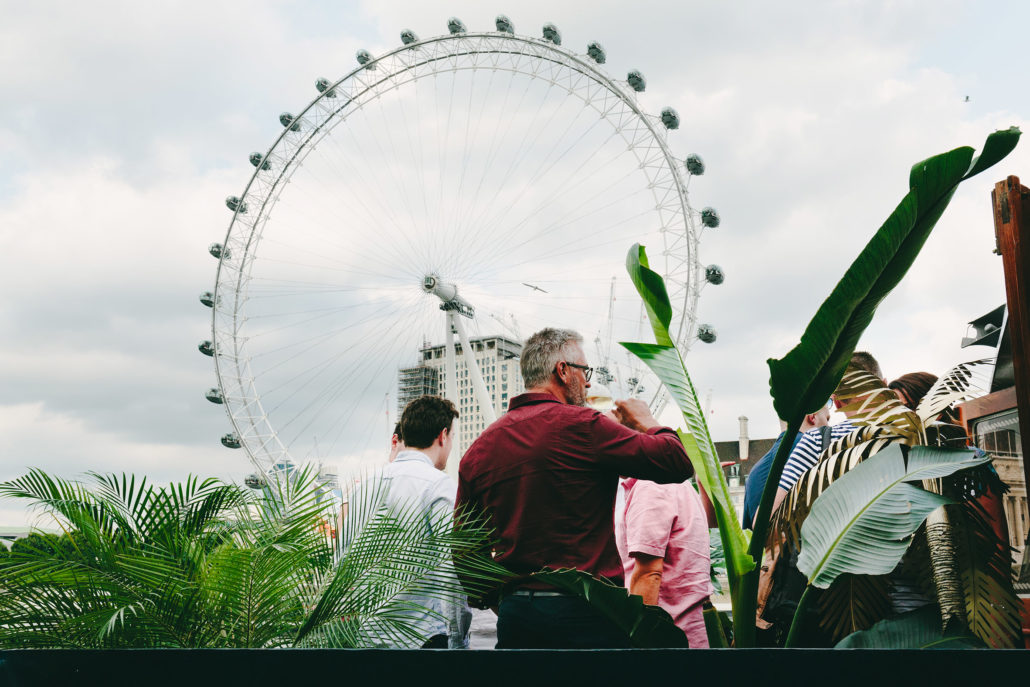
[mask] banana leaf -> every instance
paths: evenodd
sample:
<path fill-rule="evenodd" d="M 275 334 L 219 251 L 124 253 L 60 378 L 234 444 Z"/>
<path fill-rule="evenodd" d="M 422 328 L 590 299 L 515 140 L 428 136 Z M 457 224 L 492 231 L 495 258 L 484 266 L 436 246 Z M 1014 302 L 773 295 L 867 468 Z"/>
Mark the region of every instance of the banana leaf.
<path fill-rule="evenodd" d="M 960 182 L 988 168 L 1006 156 L 1015 146 L 1021 134 L 1016 127 L 989 135 L 980 158 L 973 160 L 974 149 L 965 146 L 913 165 L 909 179 L 910 190 L 863 250 L 819 309 L 803 335 L 799 344 L 782 359 L 769 359 L 770 384 L 776 410 L 780 417 L 790 418 L 817 410 L 834 391 L 861 335 L 872 319 L 878 305 L 901 280 L 915 259 Z"/>
<path fill-rule="evenodd" d="M 966 617 L 970 631 L 993 648 L 1016 648 L 1020 640 L 1020 600 L 1013 587 L 1011 551 L 1005 541 L 998 538 L 981 504 L 974 499 L 950 508 L 950 515 L 960 541 L 959 551 L 952 563 L 960 576 Z"/>
<path fill-rule="evenodd" d="M 955 472 L 980 465 L 990 459 L 971 450 L 944 449 L 916 446 L 908 452 L 907 462 L 900 446 L 892 445 L 859 465 L 829 487 L 815 503 L 802 528 L 802 547 L 797 567 L 809 580 L 810 585 L 826 589 L 844 573 L 876 575 L 886 574 L 895 568 L 908 547 L 914 533 L 934 509 L 951 502 L 948 498 L 925 490 L 910 483 L 947 476 Z"/>
<path fill-rule="evenodd" d="M 886 576 L 843 575 L 819 598 L 819 627 L 836 642 L 855 632 L 867 629 L 890 614 L 891 602 L 888 593 L 889 584 Z"/>
<path fill-rule="evenodd" d="M 664 282 L 661 276 L 650 270 L 645 248 L 636 243 L 627 254 L 627 270 L 643 301 L 651 322 L 657 344 L 621 342 L 622 346 L 635 355 L 647 365 L 664 385 L 681 410 L 688 432 L 677 431 L 694 468 L 696 479 L 708 495 L 714 507 L 724 551 L 735 618 L 741 618 L 736 612 L 735 592 L 740 578 L 754 567 L 754 561 L 747 551 L 748 539 L 739 522 L 729 492 L 729 488 L 723 472 L 695 390 L 683 360 L 673 343 L 668 329 L 672 310 Z"/>
<path fill-rule="evenodd" d="M 878 622 L 869 629 L 851 634 L 838 643 L 835 648 L 860 649 L 966 649 L 985 648 L 980 640 L 968 634 L 946 635 L 942 632 L 940 616 L 936 607 L 931 604 L 920 609 Z"/>
<path fill-rule="evenodd" d="M 798 345 L 781 359 L 770 359 L 770 389 L 778 416 L 787 420 L 789 434 L 797 431 L 805 414 L 817 410 L 835 390 L 862 334 L 871 321 L 878 306 L 906 274 L 950 200 L 958 184 L 992 166 L 1006 156 L 1018 142 L 1020 131 L 1014 127 L 990 135 L 985 142 L 981 156 L 973 160 L 973 148 L 964 147 L 930 158 L 913 166 L 909 181 L 909 191 L 852 264 L 810 322 Z M 777 485 L 789 452 L 785 442 L 774 458 L 756 517 L 750 552 L 759 565 L 766 540 L 768 520 Z M 748 615 L 753 615 L 758 583 L 758 572 L 746 575 L 741 593 Z M 753 635 L 739 637 L 748 646 Z"/>

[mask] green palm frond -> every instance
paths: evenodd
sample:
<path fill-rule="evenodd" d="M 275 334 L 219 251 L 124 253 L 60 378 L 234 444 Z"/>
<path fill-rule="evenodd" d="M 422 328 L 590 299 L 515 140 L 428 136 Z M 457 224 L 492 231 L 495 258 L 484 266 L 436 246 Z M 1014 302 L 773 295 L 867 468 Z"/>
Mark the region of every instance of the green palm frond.
<path fill-rule="evenodd" d="M 839 577 L 820 598 L 820 627 L 836 642 L 854 632 L 867 629 L 890 614 L 891 606 L 888 591 L 889 586 L 887 578 L 883 576 L 857 575 L 846 574 Z"/>
<path fill-rule="evenodd" d="M 489 549 L 493 533 L 476 519 L 462 515 L 456 527 L 451 511 L 428 513 L 418 504 L 386 505 L 388 484 L 372 475 L 351 495 L 350 510 L 341 534 L 342 548 L 338 566 L 326 579 L 312 611 L 297 632 L 295 642 L 307 646 L 418 646 L 425 639 L 412 627 L 412 611 L 425 611 L 413 600 L 434 599 L 448 604 L 461 603 L 465 594 L 500 585 L 511 574 L 479 553 Z"/>

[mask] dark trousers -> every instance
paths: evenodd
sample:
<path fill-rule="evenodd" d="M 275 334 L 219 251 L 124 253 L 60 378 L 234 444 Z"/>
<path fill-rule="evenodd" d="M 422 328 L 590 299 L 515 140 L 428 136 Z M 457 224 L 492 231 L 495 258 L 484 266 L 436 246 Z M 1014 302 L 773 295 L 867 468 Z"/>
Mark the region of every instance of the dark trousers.
<path fill-rule="evenodd" d="M 497 649 L 581 649 L 604 648 L 630 648 L 629 637 L 612 622 L 599 614 L 582 598 L 570 596 L 507 595 L 502 599 L 498 611 L 497 634 Z"/>
<path fill-rule="evenodd" d="M 426 640 L 421 647 L 423 649 L 448 649 L 448 636 L 445 634 L 438 634 L 440 635 L 435 635 Z"/>

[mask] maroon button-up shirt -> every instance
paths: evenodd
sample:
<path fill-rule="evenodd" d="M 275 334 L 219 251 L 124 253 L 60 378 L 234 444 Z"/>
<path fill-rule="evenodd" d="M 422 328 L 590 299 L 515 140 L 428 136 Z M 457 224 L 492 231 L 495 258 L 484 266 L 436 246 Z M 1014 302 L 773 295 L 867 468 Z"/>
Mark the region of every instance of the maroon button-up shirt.
<path fill-rule="evenodd" d="M 662 483 L 683 482 L 694 472 L 675 430 L 659 427 L 640 434 L 589 408 L 564 404 L 548 393 L 527 393 L 511 399 L 508 413 L 488 427 L 463 456 L 460 465 L 456 508 L 468 507 L 485 515 L 498 540 L 494 559 L 519 575 L 547 569 L 575 568 L 622 584 L 624 572 L 614 539 L 613 510 L 620 475 Z"/>

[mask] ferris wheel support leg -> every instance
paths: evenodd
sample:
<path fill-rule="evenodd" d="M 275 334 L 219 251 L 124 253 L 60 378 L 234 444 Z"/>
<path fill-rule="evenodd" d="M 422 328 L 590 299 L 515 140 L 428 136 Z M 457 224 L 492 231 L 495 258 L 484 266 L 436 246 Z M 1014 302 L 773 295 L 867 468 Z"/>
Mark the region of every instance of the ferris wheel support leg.
<path fill-rule="evenodd" d="M 457 393 L 456 361 L 454 335 L 456 318 L 454 312 L 448 312 L 445 319 L 446 323 L 446 347 L 445 345 L 446 385 L 445 392 L 446 398 L 456 405 L 460 404 Z"/>
<path fill-rule="evenodd" d="M 456 326 L 463 349 L 464 358 L 468 367 L 481 414 L 487 424 L 493 423 L 497 418 L 492 399 L 489 394 L 477 362 L 474 351 L 471 346 L 463 324 L 460 318 L 456 317 L 451 315 Z"/>

